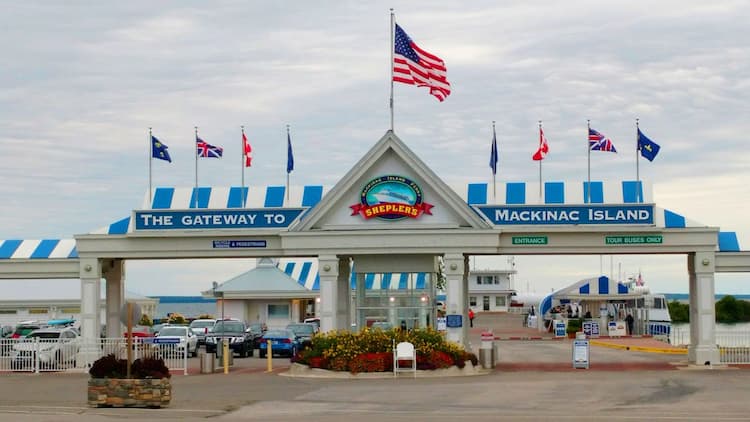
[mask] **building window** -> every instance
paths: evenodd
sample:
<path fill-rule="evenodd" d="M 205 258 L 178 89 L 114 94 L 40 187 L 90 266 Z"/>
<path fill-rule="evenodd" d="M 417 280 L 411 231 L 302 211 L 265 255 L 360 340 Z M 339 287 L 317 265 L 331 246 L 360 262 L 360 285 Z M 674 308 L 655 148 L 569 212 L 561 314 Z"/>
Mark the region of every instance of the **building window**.
<path fill-rule="evenodd" d="M 289 304 L 268 304 L 268 319 L 281 318 L 288 318 L 290 314 L 289 313 Z"/>
<path fill-rule="evenodd" d="M 17 310 L 9 310 L 5 309 L 7 310 L 0 310 L 0 314 L 16 314 L 17 312 Z"/>
<path fill-rule="evenodd" d="M 496 296 L 495 299 L 495 306 L 500 307 L 505 307 L 506 305 L 506 297 L 504 296 Z"/>
<path fill-rule="evenodd" d="M 46 314 L 48 313 L 48 309 L 29 309 L 28 312 L 30 314 Z"/>
<path fill-rule="evenodd" d="M 481 285 L 482 283 L 482 276 L 477 276 L 476 279 L 476 283 L 477 285 Z"/>
<path fill-rule="evenodd" d="M 469 299 L 469 305 L 473 307 L 476 307 L 477 305 L 477 297 L 475 296 L 470 296 Z"/>

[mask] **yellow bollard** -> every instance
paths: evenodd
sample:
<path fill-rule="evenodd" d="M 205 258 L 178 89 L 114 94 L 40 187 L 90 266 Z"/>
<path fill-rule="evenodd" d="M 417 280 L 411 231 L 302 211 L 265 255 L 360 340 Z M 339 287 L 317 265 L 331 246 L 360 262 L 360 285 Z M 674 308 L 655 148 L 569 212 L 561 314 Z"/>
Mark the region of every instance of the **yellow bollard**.
<path fill-rule="evenodd" d="M 229 342 L 225 339 L 221 342 L 223 343 L 222 348 L 223 346 L 223 362 L 224 374 L 228 374 L 229 370 L 229 356 L 228 354 L 230 353 L 229 348 Z"/>
<path fill-rule="evenodd" d="M 272 341 L 269 339 L 267 342 L 267 371 L 265 372 L 272 372 Z"/>

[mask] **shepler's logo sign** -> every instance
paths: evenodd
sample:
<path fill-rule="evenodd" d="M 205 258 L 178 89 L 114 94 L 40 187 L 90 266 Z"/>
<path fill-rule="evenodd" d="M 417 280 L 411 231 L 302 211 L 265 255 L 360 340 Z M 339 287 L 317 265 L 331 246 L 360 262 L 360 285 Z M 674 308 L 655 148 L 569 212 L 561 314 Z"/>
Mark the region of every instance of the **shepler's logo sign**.
<path fill-rule="evenodd" d="M 414 182 L 404 177 L 395 175 L 385 175 L 372 180 L 361 190 L 359 203 L 351 206 L 352 216 L 360 214 L 366 219 L 375 218 L 392 221 L 407 218 L 418 218 L 423 214 L 432 215 L 430 210 L 434 206 L 423 201 L 421 188 Z"/>

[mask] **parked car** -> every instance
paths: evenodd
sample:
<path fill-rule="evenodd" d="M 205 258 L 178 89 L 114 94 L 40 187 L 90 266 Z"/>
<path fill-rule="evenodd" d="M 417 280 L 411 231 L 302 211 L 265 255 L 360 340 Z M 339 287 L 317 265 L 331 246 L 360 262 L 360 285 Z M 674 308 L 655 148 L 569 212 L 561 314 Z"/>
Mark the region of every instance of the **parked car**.
<path fill-rule="evenodd" d="M 45 324 L 38 322 L 34 322 L 28 321 L 26 322 L 22 322 L 16 325 L 14 331 L 10 337 L 15 339 L 16 338 L 23 338 L 33 331 L 41 328 L 45 326 Z"/>
<path fill-rule="evenodd" d="M 131 333 L 132 331 L 133 338 L 143 338 L 154 337 L 155 335 L 154 331 L 153 331 L 152 327 L 148 326 L 140 325 L 136 325 L 131 328 Z M 127 338 L 127 329 L 123 334 L 124 338 Z"/>
<path fill-rule="evenodd" d="M 313 336 L 316 332 L 317 328 L 314 324 L 308 323 L 291 323 L 286 326 L 286 329 L 292 331 L 299 340 L 300 344 L 306 341 L 311 341 Z"/>
<path fill-rule="evenodd" d="M 196 319 L 191 322 L 189 326 L 191 330 L 197 337 L 198 345 L 201 345 L 205 344 L 205 339 L 206 335 L 213 326 L 217 320 L 214 319 Z"/>
<path fill-rule="evenodd" d="M 183 353 L 187 348 L 187 354 L 190 356 L 196 356 L 198 347 L 197 340 L 197 336 L 191 331 L 189 327 L 183 326 L 167 326 L 162 328 L 156 337 L 159 339 L 174 339 L 179 341 L 179 343 L 169 344 L 159 344 L 159 347 L 163 348 L 170 347 L 174 347 L 178 353 Z"/>
<path fill-rule="evenodd" d="M 253 339 L 254 349 L 258 349 L 260 344 L 260 340 L 267 330 L 266 324 L 261 322 L 255 322 L 249 324 L 247 330 L 252 335 Z"/>
<path fill-rule="evenodd" d="M 252 333 L 248 332 L 246 324 L 241 321 L 233 319 L 226 319 L 224 320 L 217 320 L 211 330 L 206 334 L 205 343 L 207 353 L 215 353 L 217 350 L 217 346 L 223 340 L 229 341 L 229 347 L 232 353 L 238 353 L 240 357 L 252 356 L 254 348 L 254 341 Z"/>
<path fill-rule="evenodd" d="M 259 350 L 259 354 L 261 358 L 266 357 L 268 352 L 268 343 L 271 343 L 271 348 L 272 354 L 286 355 L 292 357 L 296 354 L 300 346 L 299 338 L 291 330 L 285 329 L 273 329 L 266 332 L 261 339 Z"/>
<path fill-rule="evenodd" d="M 51 367 L 55 365 L 59 367 L 68 362 L 74 362 L 79 349 L 79 337 L 75 329 L 68 327 L 63 328 L 44 328 L 33 331 L 13 346 L 12 366 L 16 368 L 32 367 L 34 357 L 37 356 L 41 367 Z"/>
<path fill-rule="evenodd" d="M 370 329 L 374 330 L 377 329 L 383 330 L 385 331 L 393 328 L 393 326 L 390 322 L 384 321 L 374 321 L 370 327 Z"/>
<path fill-rule="evenodd" d="M 320 318 L 316 317 L 308 317 L 310 318 L 306 318 L 302 321 L 305 323 L 310 323 L 315 325 L 316 327 L 316 333 L 320 331 Z"/>

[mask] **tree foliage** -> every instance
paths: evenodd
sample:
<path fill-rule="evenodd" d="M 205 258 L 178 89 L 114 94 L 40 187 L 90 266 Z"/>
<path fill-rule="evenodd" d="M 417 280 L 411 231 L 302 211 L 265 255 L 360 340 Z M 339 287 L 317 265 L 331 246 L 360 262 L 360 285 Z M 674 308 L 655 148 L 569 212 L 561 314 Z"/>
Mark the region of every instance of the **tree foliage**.
<path fill-rule="evenodd" d="M 668 308 L 671 319 L 673 323 L 685 323 L 689 322 L 689 305 L 681 303 L 675 300 L 668 303 Z"/>
<path fill-rule="evenodd" d="M 138 325 L 149 326 L 153 326 L 153 322 L 150 317 L 146 314 L 143 314 L 140 320 L 139 319 Z"/>
<path fill-rule="evenodd" d="M 742 300 L 737 300 L 733 295 L 728 295 L 716 302 L 715 308 L 716 312 L 716 321 L 722 323 L 750 322 L 750 302 Z"/>

